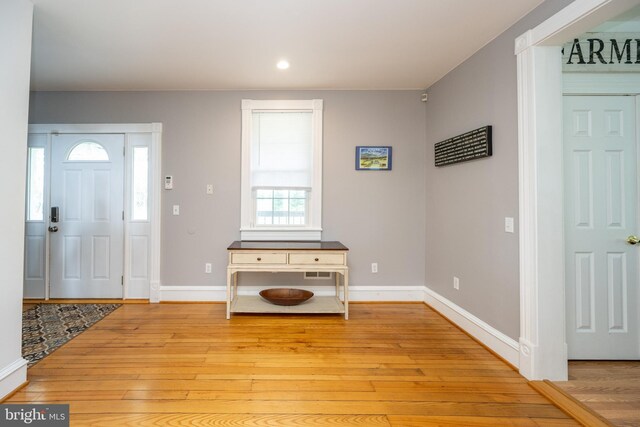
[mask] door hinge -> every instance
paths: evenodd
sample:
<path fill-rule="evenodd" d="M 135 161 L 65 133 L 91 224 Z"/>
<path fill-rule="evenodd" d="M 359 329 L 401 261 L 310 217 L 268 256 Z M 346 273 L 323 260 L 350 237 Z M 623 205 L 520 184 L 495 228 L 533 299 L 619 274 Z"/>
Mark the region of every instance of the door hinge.
<path fill-rule="evenodd" d="M 123 156 L 126 156 L 126 147 L 123 146 Z"/>
<path fill-rule="evenodd" d="M 124 210 L 122 212 L 122 219 L 124 222 L 125 217 Z"/>
<path fill-rule="evenodd" d="M 121 283 L 122 287 L 124 283 L 124 278 L 125 277 L 121 276 Z"/>

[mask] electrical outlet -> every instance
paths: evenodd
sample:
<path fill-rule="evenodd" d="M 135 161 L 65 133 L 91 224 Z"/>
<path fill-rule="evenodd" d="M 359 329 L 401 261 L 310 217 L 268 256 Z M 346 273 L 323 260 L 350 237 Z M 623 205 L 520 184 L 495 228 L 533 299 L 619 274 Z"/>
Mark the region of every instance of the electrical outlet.
<path fill-rule="evenodd" d="M 180 206 L 178 205 L 173 205 L 173 215 L 180 215 Z"/>
<path fill-rule="evenodd" d="M 206 189 L 206 193 L 210 195 L 213 194 L 213 185 L 211 184 L 207 184 Z"/>
<path fill-rule="evenodd" d="M 211 273 L 212 271 L 212 264 L 210 263 L 206 263 L 205 266 L 205 273 Z"/>
<path fill-rule="evenodd" d="M 459 284 L 460 282 L 458 277 L 454 276 L 453 279 L 453 285 L 454 289 L 459 290 Z"/>
<path fill-rule="evenodd" d="M 372 263 L 371 266 L 371 272 L 374 273 L 378 273 L 378 263 Z"/>

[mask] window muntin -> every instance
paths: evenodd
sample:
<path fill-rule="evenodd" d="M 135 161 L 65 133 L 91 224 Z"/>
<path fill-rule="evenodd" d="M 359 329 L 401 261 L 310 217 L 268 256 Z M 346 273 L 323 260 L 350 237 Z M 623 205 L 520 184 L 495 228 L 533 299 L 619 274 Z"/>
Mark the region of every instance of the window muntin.
<path fill-rule="evenodd" d="M 44 186 L 45 168 L 44 147 L 30 147 L 28 153 L 28 195 L 27 220 L 32 221 L 44 221 Z"/>
<path fill-rule="evenodd" d="M 301 226 L 307 224 L 307 197 L 308 191 L 304 190 L 284 189 L 281 188 L 277 189 L 258 189 L 255 191 L 256 211 L 256 218 L 255 223 L 258 225 L 282 225 L 286 226 L 290 225 Z"/>
<path fill-rule="evenodd" d="M 108 153 L 102 145 L 96 142 L 90 141 L 86 141 L 78 144 L 70 151 L 67 157 L 67 161 L 109 161 Z"/>

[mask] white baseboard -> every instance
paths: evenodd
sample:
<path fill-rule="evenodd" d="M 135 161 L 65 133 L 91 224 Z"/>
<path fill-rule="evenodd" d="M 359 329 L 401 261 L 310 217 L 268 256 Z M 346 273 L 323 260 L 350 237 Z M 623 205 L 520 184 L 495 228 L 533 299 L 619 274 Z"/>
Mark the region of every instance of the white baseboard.
<path fill-rule="evenodd" d="M 428 288 L 425 288 L 425 302 L 482 343 L 494 352 L 517 368 L 519 367 L 519 345 L 517 341 L 509 337 L 449 300 Z"/>
<path fill-rule="evenodd" d="M 7 396 L 27 381 L 27 360 L 20 358 L 0 370 L 0 400 Z"/>
<path fill-rule="evenodd" d="M 424 286 L 349 286 L 349 301 L 356 301 L 389 302 L 411 302 L 413 301 L 420 302 L 424 300 Z"/>
<path fill-rule="evenodd" d="M 424 286 L 349 286 L 349 301 L 424 301 Z M 226 286 L 160 286 L 159 291 L 159 301 L 175 301 L 222 302 L 226 301 Z M 318 295 L 334 295 L 334 286 L 314 286 L 304 285 L 295 287 L 311 291 Z M 253 295 L 266 287 L 248 286 L 241 286 L 239 289 L 239 295 Z"/>
<path fill-rule="evenodd" d="M 221 302 L 226 301 L 226 286 L 170 286 L 160 285 L 158 293 L 158 302 L 167 301 L 203 302 Z"/>

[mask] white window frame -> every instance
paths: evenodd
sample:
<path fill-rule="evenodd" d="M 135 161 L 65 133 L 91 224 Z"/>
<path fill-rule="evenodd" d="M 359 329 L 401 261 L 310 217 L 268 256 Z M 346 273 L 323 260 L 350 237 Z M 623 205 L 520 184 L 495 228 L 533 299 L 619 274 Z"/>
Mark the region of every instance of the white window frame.
<path fill-rule="evenodd" d="M 305 100 L 256 100 L 244 99 L 241 104 L 242 112 L 242 151 L 241 174 L 241 226 L 240 230 L 241 240 L 321 240 L 322 188 L 322 158 L 323 100 L 319 99 Z M 308 222 L 305 226 L 296 226 L 292 225 L 282 226 L 259 226 L 254 223 L 254 213 L 255 207 L 250 178 L 251 164 L 252 115 L 253 111 L 277 111 L 312 112 L 312 183 L 308 198 L 307 210 Z"/>

